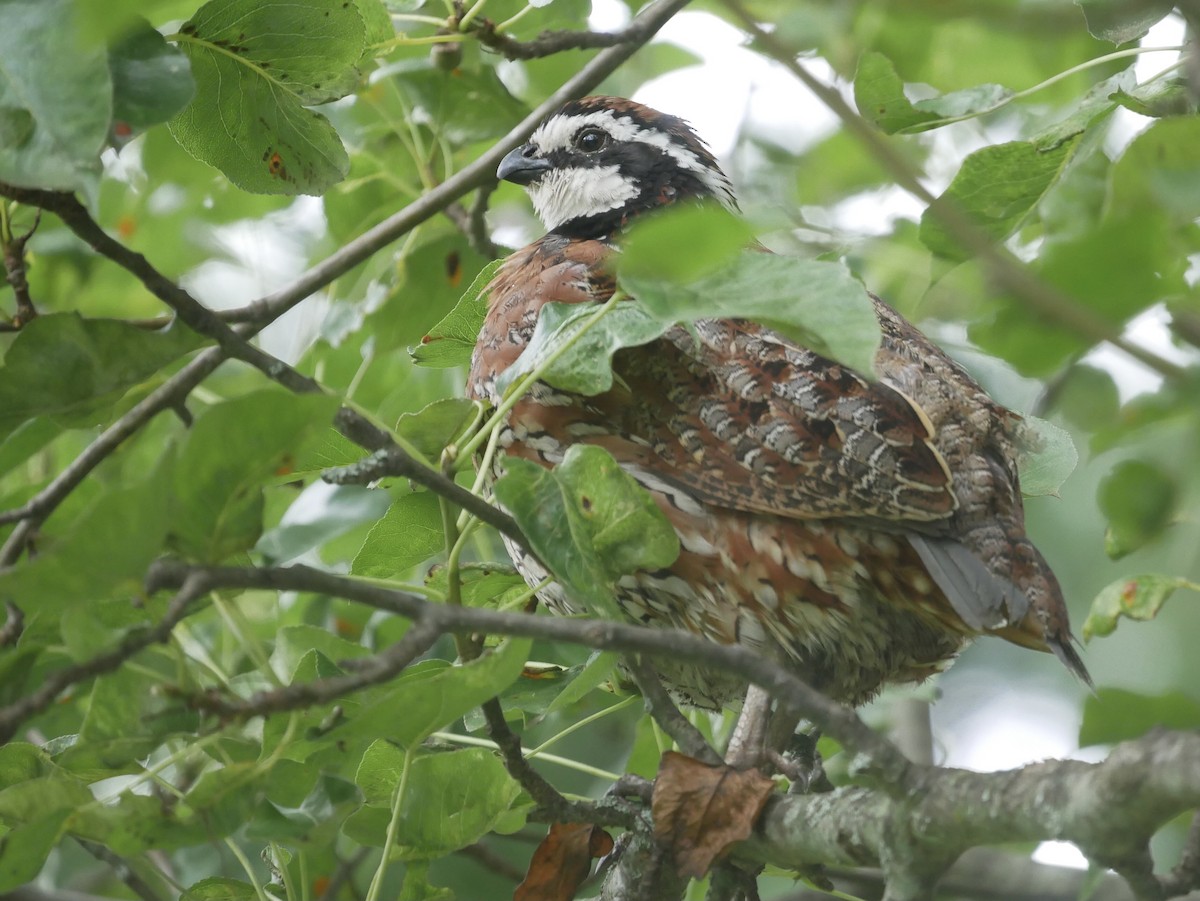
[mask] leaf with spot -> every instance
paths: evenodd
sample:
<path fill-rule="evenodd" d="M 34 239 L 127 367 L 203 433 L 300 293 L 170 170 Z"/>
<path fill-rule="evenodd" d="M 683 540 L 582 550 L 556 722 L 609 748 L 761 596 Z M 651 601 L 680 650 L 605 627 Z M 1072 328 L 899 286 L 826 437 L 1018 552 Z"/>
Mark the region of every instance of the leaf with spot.
<path fill-rule="evenodd" d="M 193 156 L 221 170 L 232 182 L 247 191 L 266 194 L 320 194 L 344 177 L 350 164 L 339 137 L 327 119 L 307 107 L 340 98 L 354 89 L 360 77 L 356 66 L 365 51 L 365 26 L 356 5 L 338 0 L 210 0 L 182 27 L 176 38 L 190 60 L 197 91 L 191 103 L 169 123 L 173 136 Z"/>
<path fill-rule="evenodd" d="M 530 548 L 574 597 L 605 618 L 621 618 L 613 594 L 614 583 L 622 575 L 641 569 L 653 570 L 671 565 L 679 554 L 679 540 L 673 528 L 647 492 L 619 466 L 608 452 L 596 446 L 574 445 L 568 450 L 560 464 L 551 470 L 515 456 L 505 459 L 506 474 L 494 484 L 495 496 L 514 517 L 529 540 Z"/>
<path fill-rule="evenodd" d="M 450 312 L 432 327 L 412 352 L 413 359 L 420 365 L 440 368 L 469 364 L 478 336 L 486 317 L 488 300 L 485 290 L 504 261 L 497 260 L 489 263 L 482 268 L 470 286 Z"/>
<path fill-rule="evenodd" d="M 1088 616 L 1081 629 L 1084 641 L 1088 641 L 1093 637 L 1104 637 L 1115 631 L 1120 618 L 1124 617 L 1136 621 L 1149 621 L 1156 617 L 1167 600 L 1178 590 L 1185 589 L 1200 593 L 1200 584 L 1182 578 L 1157 574 L 1143 574 L 1129 578 L 1121 579 L 1105 587 L 1093 601 Z"/>

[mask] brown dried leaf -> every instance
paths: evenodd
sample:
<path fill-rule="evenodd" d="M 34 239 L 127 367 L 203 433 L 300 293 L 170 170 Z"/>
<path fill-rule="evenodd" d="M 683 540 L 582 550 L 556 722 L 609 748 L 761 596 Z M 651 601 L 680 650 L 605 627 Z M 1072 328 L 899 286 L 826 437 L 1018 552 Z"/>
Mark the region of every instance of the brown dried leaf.
<path fill-rule="evenodd" d="M 582 823 L 552 823 L 546 837 L 535 850 L 525 878 L 514 892 L 514 901 L 571 901 L 579 887 L 589 874 L 592 858 L 602 857 L 611 852 L 613 845 L 612 837 L 597 825 Z"/>
<path fill-rule="evenodd" d="M 652 811 L 656 840 L 672 852 L 680 874 L 698 879 L 708 871 L 714 861 L 733 844 L 749 837 L 755 822 L 775 787 L 773 781 L 755 769 L 737 770 L 727 766 L 712 767 L 677 752 L 667 752 L 663 755 L 652 796 Z"/>

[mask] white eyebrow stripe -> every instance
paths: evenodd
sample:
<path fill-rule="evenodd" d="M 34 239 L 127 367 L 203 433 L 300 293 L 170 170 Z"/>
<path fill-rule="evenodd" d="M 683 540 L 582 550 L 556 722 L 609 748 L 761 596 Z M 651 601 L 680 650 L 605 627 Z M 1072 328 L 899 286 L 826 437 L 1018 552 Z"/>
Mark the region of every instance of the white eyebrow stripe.
<path fill-rule="evenodd" d="M 703 161 L 696 153 L 676 142 L 666 132 L 637 125 L 630 116 L 617 117 L 613 110 L 601 110 L 581 115 L 555 116 L 543 123 L 532 135 L 530 140 L 545 156 L 557 151 L 570 149 L 572 140 L 579 130 L 588 126 L 602 128 L 617 142 L 638 142 L 654 147 L 667 155 L 682 168 L 696 173 L 712 194 L 724 205 L 732 209 L 737 207 L 732 185 L 726 176 Z"/>

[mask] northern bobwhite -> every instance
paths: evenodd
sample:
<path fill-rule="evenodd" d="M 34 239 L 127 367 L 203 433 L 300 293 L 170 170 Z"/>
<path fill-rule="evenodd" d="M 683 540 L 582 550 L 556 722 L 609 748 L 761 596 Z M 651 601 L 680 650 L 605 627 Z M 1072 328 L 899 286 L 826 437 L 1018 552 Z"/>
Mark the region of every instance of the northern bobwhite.
<path fill-rule="evenodd" d="M 669 568 L 626 576 L 618 585 L 618 602 L 633 621 L 679 627 L 723 643 L 740 642 L 783 660 L 810 684 L 844 703 L 861 704 L 888 682 L 920 681 L 947 665 L 972 637 L 987 632 L 1036 650 L 1052 651 L 1085 682 L 1088 674 L 1073 645 L 1061 589 L 1045 560 L 1025 535 L 1014 438 L 1019 417 L 993 402 L 968 374 L 884 302 L 873 299 L 884 337 L 871 374 L 859 374 L 751 321 L 715 318 L 676 328 L 651 345 L 619 351 L 614 360 L 616 388 L 589 398 L 539 384 L 512 410 L 500 440 L 503 451 L 551 467 L 577 442 L 602 446 L 651 493 L 678 533 L 683 552 Z M 602 303 L 615 291 L 607 260 L 630 217 L 688 198 L 712 197 L 736 209 L 732 186 L 709 150 L 684 121 L 622 98 L 592 97 L 567 103 L 500 163 L 498 177 L 525 186 L 549 233 L 508 258 L 489 286 L 489 311 L 476 347 L 468 382 L 469 395 L 497 404 L 496 378 L 524 351 L 545 302 Z M 666 667 L 662 676 L 679 696 L 696 706 L 717 707 L 744 692 L 738 680 L 686 666 Z M 510 543 L 513 560 L 532 586 L 546 575 L 532 556 Z M 572 601 L 554 586 L 540 595 L 553 610 L 573 612 Z"/>

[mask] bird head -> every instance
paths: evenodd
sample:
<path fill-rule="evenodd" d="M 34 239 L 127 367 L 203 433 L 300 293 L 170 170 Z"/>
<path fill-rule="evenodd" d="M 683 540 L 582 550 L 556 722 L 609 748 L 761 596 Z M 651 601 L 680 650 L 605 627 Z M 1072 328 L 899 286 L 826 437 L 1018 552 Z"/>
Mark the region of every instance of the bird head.
<path fill-rule="evenodd" d="M 733 187 L 709 149 L 685 121 L 622 98 L 595 96 L 569 102 L 540 125 L 525 144 L 513 150 L 500 162 L 497 177 L 526 187 L 535 210 L 549 231 L 573 237 L 604 237 L 613 234 L 632 217 L 651 209 L 688 198 L 714 198 L 731 210 L 737 207 Z"/>

